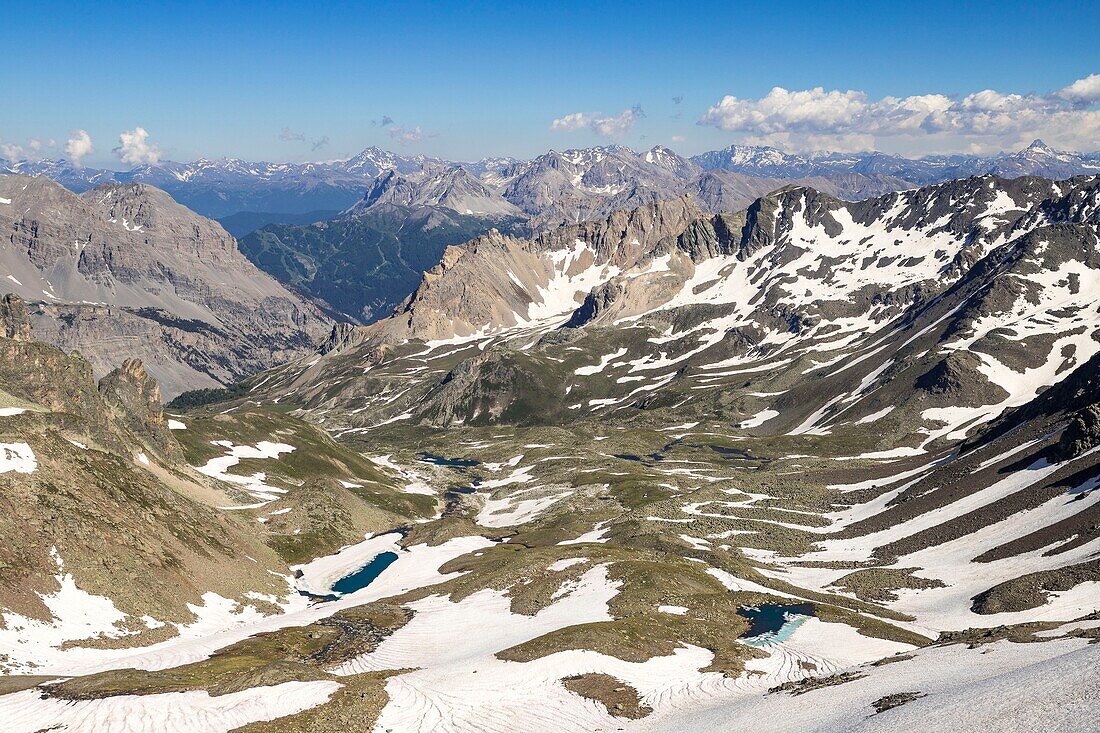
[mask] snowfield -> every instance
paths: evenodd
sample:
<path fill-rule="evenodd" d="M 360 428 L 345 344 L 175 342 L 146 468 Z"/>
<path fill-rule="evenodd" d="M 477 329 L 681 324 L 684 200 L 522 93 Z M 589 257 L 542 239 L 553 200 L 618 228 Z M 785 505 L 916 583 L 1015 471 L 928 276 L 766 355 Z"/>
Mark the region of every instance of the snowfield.
<path fill-rule="evenodd" d="M 255 446 L 237 446 L 228 441 L 216 441 L 215 444 L 228 449 L 226 456 L 210 459 L 205 465 L 196 468 L 200 473 L 237 486 L 250 493 L 261 502 L 257 504 L 251 504 L 246 507 L 223 507 L 227 509 L 256 508 L 279 498 L 279 494 L 286 494 L 287 490 L 266 484 L 266 473 L 259 472 L 246 476 L 229 473 L 228 469 L 236 465 L 243 459 L 277 459 L 281 454 L 294 451 L 295 447 L 287 444 L 262 441 Z"/>
<path fill-rule="evenodd" d="M 281 718 L 324 703 L 341 687 L 332 681 L 290 682 L 213 696 L 204 691 L 139 695 L 125 695 L 93 700 L 73 701 L 43 697 L 39 691 L 31 690 L 0 696 L 0 714 L 6 733 L 35 733 L 45 730 L 79 733 L 150 733 L 154 731 L 186 731 L 190 733 L 224 733 L 249 723 Z"/>
<path fill-rule="evenodd" d="M 177 624 L 178 635 L 165 641 L 144 647 L 122 648 L 96 648 L 67 644 L 99 635 L 124 636 L 114 625 L 126 618 L 109 599 L 88 594 L 77 587 L 70 576 L 61 573 L 61 558 L 55 554 L 59 569 L 60 591 L 42 598 L 55 618 L 47 623 L 8 613 L 4 615 L 5 628 L 0 630 L 0 657 L 3 671 L 65 676 L 127 668 L 161 670 L 201 660 L 222 648 L 253 635 L 292 626 L 307 625 L 344 609 L 447 580 L 451 575 L 440 574 L 437 569 L 450 560 L 493 544 L 482 537 L 455 538 L 436 546 L 418 545 L 403 551 L 386 572 L 368 586 L 330 603 L 314 604 L 291 588 L 283 599 L 275 599 L 281 613 L 266 616 L 251 605 L 245 605 L 210 592 L 203 595 L 203 606 L 188 605 L 197 620 L 187 624 Z M 393 534 L 370 540 L 300 567 L 299 588 L 328 590 L 337 578 L 366 564 L 374 556 L 392 546 Z M 145 625 L 162 623 L 143 619 Z"/>
<path fill-rule="evenodd" d="M 913 658 L 876 667 L 864 666 L 849 670 L 865 677 L 795 696 L 785 693 L 759 694 L 696 709 L 638 726 L 637 730 L 672 733 L 690 730 L 719 733 L 742 721 L 769 720 L 768 730 L 778 733 L 905 733 L 916 730 L 932 733 L 952 733 L 991 729 L 1013 733 L 1027 733 L 1044 730 L 1072 733 L 1092 733 L 1097 709 L 1095 681 L 1100 675 L 1100 646 L 1075 640 L 1037 644 L 998 643 L 971 650 L 962 644 L 914 651 Z M 907 692 L 919 694 L 917 699 L 877 715 L 872 703 L 887 696 Z"/>
<path fill-rule="evenodd" d="M 33 473 L 37 468 L 38 464 L 34 452 L 27 443 L 0 443 L 0 474 L 12 471 L 25 474 Z"/>

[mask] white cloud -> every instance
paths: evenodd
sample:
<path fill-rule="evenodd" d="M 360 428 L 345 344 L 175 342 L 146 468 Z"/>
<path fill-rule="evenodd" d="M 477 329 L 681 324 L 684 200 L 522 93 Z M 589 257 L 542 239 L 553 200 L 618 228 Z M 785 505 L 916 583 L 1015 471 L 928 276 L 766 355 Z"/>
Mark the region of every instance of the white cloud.
<path fill-rule="evenodd" d="M 1057 96 L 1071 102 L 1084 105 L 1100 103 L 1100 74 L 1090 74 L 1088 77 L 1078 80 L 1057 92 Z"/>
<path fill-rule="evenodd" d="M 149 134 L 143 127 L 139 126 L 132 130 L 121 133 L 119 137 L 120 145 L 113 150 L 122 162 L 135 166 L 147 164 L 156 164 L 160 159 L 162 153 L 156 145 L 148 142 Z"/>
<path fill-rule="evenodd" d="M 645 113 L 639 105 L 635 106 L 617 115 L 609 116 L 596 113 L 586 113 L 580 112 L 568 114 L 552 121 L 551 129 L 555 130 L 569 132 L 580 130 L 589 130 L 602 137 L 621 137 L 630 131 L 637 120 L 645 117 Z"/>
<path fill-rule="evenodd" d="M 94 147 L 92 141 L 88 132 L 82 129 L 73 132 L 69 139 L 65 145 L 65 153 L 69 160 L 75 165 L 80 166 L 84 157 L 94 152 Z"/>
<path fill-rule="evenodd" d="M 5 143 L 0 140 L 0 158 L 11 161 L 15 161 L 23 159 L 26 155 L 26 150 L 21 146 L 11 143 Z"/>
<path fill-rule="evenodd" d="M 584 113 L 573 113 L 552 121 L 552 129 L 556 130 L 571 131 L 587 128 L 591 123 L 591 116 Z"/>
<path fill-rule="evenodd" d="M 56 141 L 52 139 L 46 140 L 38 137 L 28 139 L 25 145 L 21 145 L 13 143 L 5 143 L 0 139 L 0 159 L 15 161 L 29 159 L 40 159 L 44 151 L 57 147 Z"/>
<path fill-rule="evenodd" d="M 1039 136 L 1061 146 L 1092 149 L 1100 136 L 1100 111 L 1089 108 L 1100 101 L 1100 75 L 1092 75 L 1051 94 L 1004 94 L 988 88 L 956 100 L 942 94 L 890 97 L 874 100 L 862 91 L 813 89 L 792 92 L 778 86 L 758 100 L 727 96 L 706 111 L 698 123 L 737 133 L 778 147 L 797 148 L 866 149 L 882 142 L 909 143 L 948 142 L 961 149 L 975 145 L 982 147 L 1013 146 Z"/>
<path fill-rule="evenodd" d="M 423 139 L 424 135 L 420 125 L 410 128 L 406 128 L 399 126 L 392 127 L 387 131 L 392 139 L 404 145 L 420 142 Z"/>
<path fill-rule="evenodd" d="M 876 102 L 860 91 L 827 91 L 820 87 L 802 91 L 790 91 L 776 86 L 764 97 L 758 100 L 746 100 L 728 95 L 703 115 L 699 123 L 729 130 L 761 134 L 792 133 L 817 134 L 869 133 L 891 130 L 916 130 L 928 115 L 948 109 L 953 103 L 944 95 L 927 95 L 902 98 L 887 97 Z"/>
<path fill-rule="evenodd" d="M 686 138 L 682 135 L 672 135 L 672 137 L 671 138 L 673 142 L 677 142 L 677 143 L 685 141 Z"/>

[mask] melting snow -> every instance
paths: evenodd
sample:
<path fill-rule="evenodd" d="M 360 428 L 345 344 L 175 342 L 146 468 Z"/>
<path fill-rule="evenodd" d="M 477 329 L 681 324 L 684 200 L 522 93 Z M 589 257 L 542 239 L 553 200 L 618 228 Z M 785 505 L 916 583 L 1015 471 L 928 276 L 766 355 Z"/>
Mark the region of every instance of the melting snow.
<path fill-rule="evenodd" d="M 285 717 L 327 702 L 342 685 L 332 681 L 288 682 L 212 696 L 205 691 L 114 696 L 98 699 L 72 701 L 64 699 L 44 697 L 36 690 L 28 690 L 0 697 L 0 718 L 5 719 L 5 733 L 31 733 L 44 730 L 80 731 L 87 733 L 112 733 L 126 731 L 186 731 L 190 733 L 225 733 L 250 723 Z"/>
<path fill-rule="evenodd" d="M 33 473 L 37 468 L 37 460 L 33 451 L 27 443 L 0 443 L 0 473 L 5 473 L 10 471 L 27 474 Z"/>
<path fill-rule="evenodd" d="M 267 475 L 261 471 L 247 476 L 228 473 L 229 468 L 238 464 L 241 459 L 274 459 L 285 453 L 295 451 L 294 446 L 266 441 L 260 441 L 256 446 L 236 445 L 229 441 L 215 441 L 214 444 L 229 449 L 229 453 L 225 456 L 211 459 L 203 466 L 196 468 L 200 473 L 240 487 L 265 503 L 277 499 L 279 494 L 287 493 L 286 490 L 264 484 Z M 223 507 L 227 508 L 244 508 L 242 507 Z"/>
<path fill-rule="evenodd" d="M 777 416 L 780 414 L 777 410 L 765 409 L 752 417 L 739 423 L 739 427 L 743 429 L 757 427 Z"/>

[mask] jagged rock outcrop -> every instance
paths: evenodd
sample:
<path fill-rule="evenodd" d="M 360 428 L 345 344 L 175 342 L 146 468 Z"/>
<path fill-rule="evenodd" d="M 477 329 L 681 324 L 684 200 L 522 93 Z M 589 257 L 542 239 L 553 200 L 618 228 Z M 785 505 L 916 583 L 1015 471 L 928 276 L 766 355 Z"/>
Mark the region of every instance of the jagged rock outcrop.
<path fill-rule="evenodd" d="M 614 303 L 620 300 L 627 291 L 626 285 L 622 281 L 612 280 L 597 287 L 587 294 L 581 306 L 575 310 L 569 320 L 564 324 L 563 328 L 579 328 L 603 315 L 610 307 Z"/>
<path fill-rule="evenodd" d="M 0 300 L 0 325 L 2 325 L 4 337 L 19 341 L 28 341 L 32 339 L 32 330 L 25 302 L 17 295 L 10 293 L 5 295 Z"/>
<path fill-rule="evenodd" d="M 170 621 L 194 620 L 186 604 L 202 605 L 202 595 L 209 591 L 232 595 L 242 587 L 280 591 L 286 584 L 268 581 L 268 570 L 285 568 L 248 523 L 204 503 L 204 488 L 196 482 L 162 413 L 158 386 L 138 360 L 129 360 L 95 384 L 90 364 L 77 352 L 66 354 L 49 344 L 0 336 L 0 395 L 6 405 L 12 397 L 27 408 L 0 418 L 0 443 L 21 445 L 25 454 L 34 456 L 34 468 L 28 472 L 0 470 L 0 608 L 50 622 L 57 610 L 44 605 L 43 598 L 58 591 L 59 560 L 84 592 L 111 597 L 119 609 L 137 616 L 148 614 Z M 145 630 L 141 623 L 129 633 Z"/>
<path fill-rule="evenodd" d="M 1078 456 L 1100 444 L 1100 403 L 1087 406 L 1076 413 L 1063 433 L 1055 449 L 1056 457 L 1062 460 L 1070 459 Z"/>
<path fill-rule="evenodd" d="M 355 342 L 359 334 L 359 327 L 349 323 L 336 323 L 333 327 L 328 337 L 319 349 L 319 353 L 323 355 L 339 350 L 350 344 Z"/>
<path fill-rule="evenodd" d="M 149 375 L 140 359 L 127 359 L 117 368 L 102 378 L 98 384 L 98 390 L 104 401 L 128 427 L 136 433 L 147 435 L 165 455 L 173 459 L 183 459 L 178 445 L 171 435 L 164 415 L 159 384 Z"/>
<path fill-rule="evenodd" d="M 96 383 L 91 366 L 78 351 L 67 354 L 52 346 L 32 339 L 0 338 L 0 390 L 26 402 L 38 405 L 50 412 L 69 417 L 60 426 L 78 430 L 80 443 L 97 446 L 125 456 L 144 449 L 170 464 L 183 461 L 180 448 L 168 429 L 162 406 L 159 386 L 139 360 L 128 360 Z"/>

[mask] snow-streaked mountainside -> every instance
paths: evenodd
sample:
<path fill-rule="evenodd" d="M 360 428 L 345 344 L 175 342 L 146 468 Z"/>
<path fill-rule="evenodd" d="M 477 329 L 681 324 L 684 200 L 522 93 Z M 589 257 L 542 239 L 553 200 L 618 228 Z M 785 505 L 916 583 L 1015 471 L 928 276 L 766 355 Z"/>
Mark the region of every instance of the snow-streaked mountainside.
<path fill-rule="evenodd" d="M 43 177 L 0 175 L 0 228 L 5 234 L 0 246 L 0 292 L 18 293 L 31 305 L 32 321 L 40 337 L 66 349 L 78 349 L 92 364 L 97 375 L 103 375 L 126 358 L 141 357 L 170 395 L 194 388 L 230 382 L 311 351 L 324 337 L 331 323 L 319 309 L 253 266 L 237 249 L 236 242 L 220 226 L 191 212 L 160 190 L 146 185 L 105 183 L 78 196 Z"/>
<path fill-rule="evenodd" d="M 777 731 L 1093 731 L 1100 709 L 1100 287 L 1100 178 L 980 175 L 851 199 L 801 183 L 771 186 L 744 207 L 717 212 L 690 190 L 652 197 L 626 175 L 631 156 L 670 179 L 744 174 L 696 169 L 669 152 L 604 149 L 488 163 L 479 169 L 387 174 L 364 203 L 327 225 L 261 230 L 256 252 L 288 262 L 298 250 L 312 253 L 297 274 L 355 265 L 334 252 L 350 226 L 383 228 L 383 217 L 441 216 L 451 200 L 509 202 L 531 216 L 514 192 L 597 209 L 609 200 L 633 204 L 569 225 L 487 232 L 447 247 L 391 316 L 366 326 L 337 325 L 322 349 L 218 391 L 187 393 L 163 410 L 145 367 L 130 361 L 95 385 L 83 360 L 39 343 L 20 299 L 0 301 L 0 477 L 15 487 L 0 521 L 0 717 L 17 730 L 382 731 L 726 731 L 755 726 Z M 100 534 L 126 550 L 106 564 L 96 553 Z M 24 526 L 47 527 L 33 542 L 19 535 Z"/>
<path fill-rule="evenodd" d="M 1058 183 L 1036 178 L 1003 179 L 992 176 L 962 180 L 851 203 L 800 186 L 783 187 L 736 214 L 702 215 L 690 197 L 660 202 L 594 222 L 551 230 L 532 239 L 509 238 L 495 232 L 450 250 L 393 317 L 360 331 L 366 344 L 490 337 L 536 322 L 571 326 L 640 324 L 654 319 L 676 321 L 651 348 L 654 354 L 670 351 L 693 355 L 735 341 L 748 355 L 785 352 L 805 344 L 831 343 L 834 351 L 876 327 L 913 317 L 966 284 L 1037 237 L 1035 229 L 1071 237 L 1065 227 L 1095 225 L 1096 178 L 1083 177 Z M 1050 287 L 1079 287 L 1080 272 L 1071 286 L 1053 277 Z"/>

